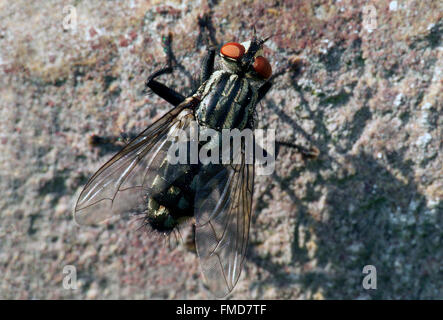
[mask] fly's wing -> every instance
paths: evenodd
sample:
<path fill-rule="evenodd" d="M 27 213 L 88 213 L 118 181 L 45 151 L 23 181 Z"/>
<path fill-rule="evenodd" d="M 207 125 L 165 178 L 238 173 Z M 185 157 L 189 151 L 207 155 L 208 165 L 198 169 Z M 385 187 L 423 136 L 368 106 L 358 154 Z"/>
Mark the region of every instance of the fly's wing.
<path fill-rule="evenodd" d="M 254 173 L 254 165 L 245 163 L 244 151 L 241 153 L 241 160 L 237 164 L 219 165 L 211 164 L 203 166 L 199 174 L 199 180 L 196 193 L 195 210 L 196 227 L 195 231 L 196 247 L 203 273 L 207 284 L 217 297 L 223 297 L 232 291 L 240 276 L 246 252 L 248 240 L 251 214 Z"/>
<path fill-rule="evenodd" d="M 193 110 L 195 104 L 192 99 L 188 99 L 166 114 L 147 128 L 98 170 L 90 179 L 82 191 L 77 201 L 74 212 L 75 221 L 81 225 L 88 225 L 100 223 L 116 215 L 134 212 L 142 212 L 146 205 L 146 197 L 153 192 L 152 188 L 154 179 L 158 176 L 162 177 L 162 185 L 165 189 L 168 184 L 173 182 L 180 173 L 180 166 L 169 166 L 166 171 L 162 165 L 167 157 L 168 149 L 172 143 L 171 139 L 180 129 L 185 130 L 194 119 Z"/>

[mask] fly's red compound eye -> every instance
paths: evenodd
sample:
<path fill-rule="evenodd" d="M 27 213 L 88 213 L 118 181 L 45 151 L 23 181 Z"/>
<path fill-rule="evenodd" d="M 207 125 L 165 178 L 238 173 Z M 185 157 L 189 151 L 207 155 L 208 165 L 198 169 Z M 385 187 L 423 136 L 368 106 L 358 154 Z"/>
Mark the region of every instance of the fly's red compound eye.
<path fill-rule="evenodd" d="M 267 59 L 262 56 L 258 56 L 257 58 L 256 56 L 254 63 L 253 62 L 253 67 L 256 73 L 257 73 L 261 76 L 266 79 L 270 77 L 272 73 L 272 69 L 270 64 Z"/>
<path fill-rule="evenodd" d="M 229 58 L 236 59 L 236 60 L 241 58 L 245 52 L 245 50 L 244 46 L 238 43 L 234 42 L 229 42 L 222 46 L 221 51 L 220 49 L 221 54 Z"/>

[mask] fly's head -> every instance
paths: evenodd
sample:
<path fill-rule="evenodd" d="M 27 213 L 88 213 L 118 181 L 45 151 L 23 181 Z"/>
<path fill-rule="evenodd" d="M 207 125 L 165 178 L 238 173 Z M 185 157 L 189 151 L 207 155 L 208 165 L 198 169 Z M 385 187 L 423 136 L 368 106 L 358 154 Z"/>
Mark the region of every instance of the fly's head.
<path fill-rule="evenodd" d="M 272 76 L 272 69 L 270 63 L 263 55 L 263 44 L 269 38 L 263 39 L 259 39 L 254 36 L 252 40 L 241 43 L 234 42 L 230 42 L 223 45 L 220 51 L 220 55 L 223 68 L 228 71 L 239 75 L 240 76 L 245 76 L 250 79 L 257 82 L 260 85 Z"/>

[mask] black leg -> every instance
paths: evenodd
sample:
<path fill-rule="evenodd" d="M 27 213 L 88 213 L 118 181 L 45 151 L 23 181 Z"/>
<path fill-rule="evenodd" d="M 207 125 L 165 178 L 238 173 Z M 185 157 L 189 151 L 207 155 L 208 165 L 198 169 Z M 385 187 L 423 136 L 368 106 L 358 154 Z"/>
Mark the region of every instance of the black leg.
<path fill-rule="evenodd" d="M 154 79 L 159 76 L 163 74 L 172 73 L 172 67 L 168 67 L 162 69 L 155 72 L 147 79 L 146 83 L 146 87 L 150 88 L 154 93 L 158 95 L 162 98 L 170 103 L 175 106 L 177 106 L 186 99 L 184 96 L 174 90 L 155 80 Z"/>
<path fill-rule="evenodd" d="M 214 70 L 214 64 L 216 48 L 210 48 L 207 53 L 202 62 L 202 67 L 200 77 L 200 85 L 204 82 L 208 80 L 212 74 Z"/>
<path fill-rule="evenodd" d="M 199 85 L 208 80 L 212 74 L 214 70 L 214 65 L 215 55 L 218 47 L 218 43 L 216 39 L 215 32 L 216 32 L 212 21 L 212 10 L 211 10 L 198 17 L 199 33 L 196 42 L 196 46 L 198 47 L 202 45 L 202 43 L 207 46 L 208 52 L 202 61 L 202 66 L 200 74 L 200 80 Z M 211 7 L 211 4 L 208 5 Z"/>
<path fill-rule="evenodd" d="M 157 81 L 154 79 L 163 74 L 172 73 L 173 67 L 178 69 L 184 73 L 187 78 L 188 76 L 192 88 L 196 87 L 195 81 L 190 73 L 179 63 L 174 54 L 172 48 L 172 33 L 168 33 L 167 35 L 163 36 L 162 40 L 162 44 L 167 57 L 167 67 L 159 70 L 154 73 L 147 79 L 146 83 L 146 87 L 149 88 L 156 94 L 173 105 L 177 106 L 184 101 L 186 97 L 172 89 Z"/>
<path fill-rule="evenodd" d="M 178 61 L 173 52 L 172 47 L 172 41 L 173 37 L 171 31 L 167 36 L 163 36 L 162 41 L 162 45 L 167 56 L 167 65 L 172 68 L 172 67 L 177 68 L 187 77 L 190 83 L 191 89 L 192 87 L 193 91 L 197 84 L 196 83 L 196 79 L 194 79 L 191 73 Z"/>
<path fill-rule="evenodd" d="M 261 101 L 270 89 L 272 86 L 272 82 L 270 81 L 268 81 L 264 83 L 258 90 L 257 104 Z"/>
<path fill-rule="evenodd" d="M 280 141 L 276 141 L 276 156 L 278 153 L 280 146 L 294 148 L 297 152 L 301 153 L 304 158 L 311 159 L 315 159 L 319 156 L 320 152 L 317 147 L 312 147 L 308 149 L 302 146 L 288 142 Z M 258 90 L 258 94 L 257 103 L 261 101 L 270 89 L 272 86 L 272 80 L 282 75 L 286 72 L 289 67 L 290 66 L 281 69 L 272 75 L 270 79 L 261 86 Z"/>

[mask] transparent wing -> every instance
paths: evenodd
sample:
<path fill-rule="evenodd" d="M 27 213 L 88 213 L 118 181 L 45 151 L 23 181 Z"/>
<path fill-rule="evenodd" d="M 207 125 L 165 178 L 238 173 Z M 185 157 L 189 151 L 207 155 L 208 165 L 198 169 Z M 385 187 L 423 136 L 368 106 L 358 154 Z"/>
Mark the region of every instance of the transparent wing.
<path fill-rule="evenodd" d="M 254 173 L 254 164 L 245 164 L 244 153 L 242 153 L 241 164 L 232 165 L 208 165 L 203 167 L 199 174 L 199 183 L 196 194 L 195 208 L 196 230 L 196 247 L 205 279 L 212 292 L 218 297 L 223 297 L 232 291 L 240 276 L 246 252 L 248 240 L 251 214 Z"/>
<path fill-rule="evenodd" d="M 194 119 L 193 112 L 193 102 L 187 99 L 182 103 L 147 128 L 98 170 L 90 179 L 82 191 L 77 201 L 74 211 L 74 218 L 77 223 L 83 225 L 97 224 L 119 214 L 143 211 L 146 205 L 145 200 L 151 191 L 152 181 L 159 175 L 163 178 L 163 185 L 166 189 L 168 182 L 173 182 L 180 171 L 169 168 L 167 174 L 158 171 L 165 170 L 162 164 L 166 159 L 168 149 L 171 143 L 170 137 L 176 134 L 179 129 L 186 129 Z M 177 168 L 181 166 L 171 166 Z"/>

